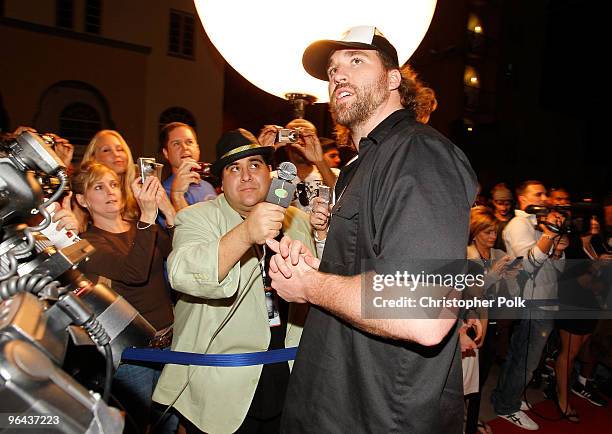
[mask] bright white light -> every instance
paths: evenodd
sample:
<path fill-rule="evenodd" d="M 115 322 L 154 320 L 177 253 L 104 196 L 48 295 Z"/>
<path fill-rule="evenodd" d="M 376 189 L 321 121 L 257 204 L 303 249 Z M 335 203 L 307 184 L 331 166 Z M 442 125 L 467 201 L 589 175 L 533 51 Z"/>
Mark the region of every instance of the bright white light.
<path fill-rule="evenodd" d="M 321 102 L 328 102 L 327 83 L 313 78 L 304 71 L 301 60 L 304 49 L 312 42 L 319 39 L 338 39 L 343 32 L 352 26 L 371 25 L 378 27 L 397 49 L 400 65 L 408 60 L 422 40 L 430 24 L 435 8 L 436 0 L 373 1 L 369 0 L 311 0 L 307 2 L 296 2 L 284 0 L 195 0 L 195 4 L 204 28 L 209 38 L 229 64 L 254 85 L 283 99 L 286 93 L 303 93 L 315 96 Z"/>

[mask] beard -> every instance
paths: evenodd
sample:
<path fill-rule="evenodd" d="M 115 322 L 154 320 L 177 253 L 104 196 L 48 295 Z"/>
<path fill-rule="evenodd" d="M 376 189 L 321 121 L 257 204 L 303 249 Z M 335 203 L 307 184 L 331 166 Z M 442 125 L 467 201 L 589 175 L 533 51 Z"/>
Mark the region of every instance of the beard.
<path fill-rule="evenodd" d="M 389 94 L 387 74 L 382 73 L 376 80 L 360 87 L 356 87 L 350 84 L 343 84 L 338 86 L 334 89 L 334 93 L 339 88 L 349 88 L 356 101 L 344 103 L 337 103 L 334 97 L 330 98 L 330 109 L 332 116 L 336 122 L 349 128 L 365 123 L 373 114 L 375 110 L 383 104 L 387 99 Z"/>

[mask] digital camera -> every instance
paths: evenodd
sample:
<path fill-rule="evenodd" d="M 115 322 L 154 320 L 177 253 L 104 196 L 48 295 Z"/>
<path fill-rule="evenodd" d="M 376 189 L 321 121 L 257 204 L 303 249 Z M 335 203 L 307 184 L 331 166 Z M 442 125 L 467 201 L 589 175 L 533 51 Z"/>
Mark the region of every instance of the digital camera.
<path fill-rule="evenodd" d="M 300 137 L 300 133 L 299 129 L 292 129 L 282 128 L 278 130 L 276 142 L 279 143 L 296 143 Z"/>
<path fill-rule="evenodd" d="M 212 176 L 211 169 L 211 163 L 203 162 L 197 162 L 198 166 L 197 168 L 193 167 L 190 171 L 198 173 L 202 178 L 206 177 L 210 177 Z"/>
<path fill-rule="evenodd" d="M 140 174 L 142 183 L 144 183 L 148 176 L 156 176 L 157 172 L 157 164 L 155 158 L 146 158 L 142 157 L 138 159 L 138 167 Z"/>

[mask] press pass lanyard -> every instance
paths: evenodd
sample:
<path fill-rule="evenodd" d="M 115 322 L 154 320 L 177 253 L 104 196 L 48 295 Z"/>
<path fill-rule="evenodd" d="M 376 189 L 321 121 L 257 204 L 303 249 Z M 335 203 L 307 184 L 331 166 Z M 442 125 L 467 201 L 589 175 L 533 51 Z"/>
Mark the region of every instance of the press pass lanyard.
<path fill-rule="evenodd" d="M 275 291 L 271 287 L 271 280 L 267 273 L 266 267 L 265 267 L 267 251 L 267 247 L 264 243 L 263 247 L 263 251 L 261 254 L 261 258 L 258 262 L 261 272 L 265 298 L 266 308 L 268 316 L 269 326 L 274 327 L 281 325 L 281 321 L 277 296 Z M 255 245 L 256 256 L 260 259 L 259 246 Z"/>

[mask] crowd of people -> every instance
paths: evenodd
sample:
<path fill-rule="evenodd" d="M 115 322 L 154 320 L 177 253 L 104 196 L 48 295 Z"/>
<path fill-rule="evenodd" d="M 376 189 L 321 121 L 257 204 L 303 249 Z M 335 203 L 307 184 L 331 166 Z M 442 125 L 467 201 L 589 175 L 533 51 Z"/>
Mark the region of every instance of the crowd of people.
<path fill-rule="evenodd" d="M 126 432 L 143 432 L 148 425 L 156 432 L 176 432 L 179 422 L 187 433 L 269 433 L 348 432 L 491 433 L 491 428 L 479 418 L 480 394 L 499 353 L 504 322 L 491 310 L 458 311 L 435 318 L 365 318 L 361 309 L 362 276 L 368 273 L 393 274 L 400 266 L 409 269 L 423 259 L 442 260 L 470 259 L 470 267 L 485 275 L 484 284 L 464 292 L 475 297 L 519 296 L 544 304 L 537 308 L 545 311 L 556 303 L 598 311 L 610 289 L 612 206 L 609 197 L 603 204 L 604 215 L 589 214 L 580 228 L 571 225 L 568 190 L 547 188 L 540 181 L 524 181 L 512 192 L 505 183 L 494 186 L 485 204 L 476 203 L 477 178 L 463 152 L 426 123 L 437 104 L 434 94 L 408 66 L 400 67 L 394 46 L 375 27 L 352 27 L 340 40 L 314 41 L 303 54 L 306 72 L 329 83 L 330 109 L 337 125 L 337 141 L 319 137 L 315 125 L 301 118 L 282 126 L 264 125 L 257 136 L 241 128 L 221 135 L 209 175 L 202 172 L 196 131 L 190 126 L 176 121 L 161 128 L 159 148 L 169 173 L 165 179 L 139 175 L 129 146 L 118 131 L 101 130 L 92 138 L 80 163 L 72 162 L 73 145 L 54 135 L 55 151 L 71 170 L 71 191 L 53 217 L 91 243 L 97 251 L 80 268 L 92 281 L 101 281 L 123 296 L 159 331 L 153 347 L 193 353 L 237 354 L 300 346 L 295 361 L 233 368 L 222 367 L 123 363 L 114 374 L 113 393 L 127 412 Z M 572 423 L 581 420 L 569 400 L 570 391 L 598 406 L 607 404 L 593 383 L 594 368 L 601 362 L 593 332 L 610 330 L 605 320 L 559 318 L 529 310 L 514 319 L 504 359 L 491 400 L 496 414 L 529 431 L 539 428 L 529 416 L 523 392 L 546 355 L 550 334 L 558 336 L 555 355 L 556 401 L 562 415 Z M 288 209 L 265 201 L 277 162 L 288 160 L 297 166 L 297 196 Z M 278 133 L 283 127 L 299 132 L 295 142 L 279 143 Z M 317 197 L 321 185 L 331 188 L 331 198 Z M 569 267 L 568 259 L 590 259 Z M 450 287 L 444 296 L 461 297 Z M 342 153 L 342 144 L 354 152 Z M 432 290 L 418 287 L 417 294 Z M 585 290 L 576 295 L 576 284 Z M 575 360 L 581 361 L 575 376 Z"/>

